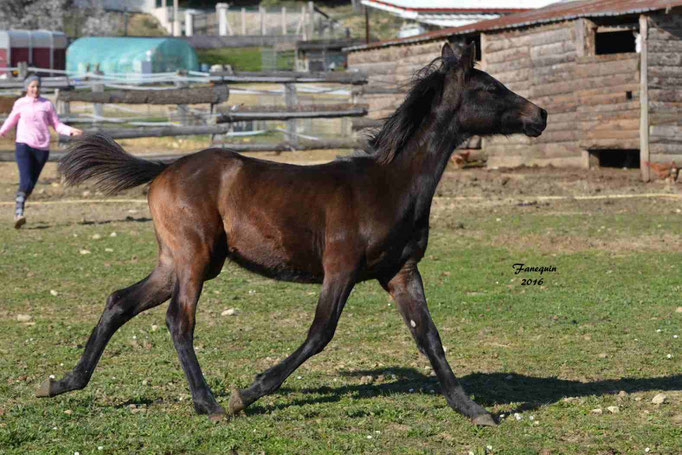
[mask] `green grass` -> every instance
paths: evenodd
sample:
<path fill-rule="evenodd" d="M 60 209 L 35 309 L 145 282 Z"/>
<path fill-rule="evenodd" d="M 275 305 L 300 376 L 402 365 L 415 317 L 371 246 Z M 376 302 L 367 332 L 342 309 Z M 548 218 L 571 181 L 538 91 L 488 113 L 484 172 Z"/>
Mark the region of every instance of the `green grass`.
<path fill-rule="evenodd" d="M 46 229 L 0 230 L 0 272 L 4 284 L 0 290 L 0 454 L 128 453 L 398 453 L 589 454 L 634 453 L 677 454 L 682 451 L 682 387 L 680 343 L 682 314 L 675 311 L 680 306 L 682 254 L 676 249 L 666 252 L 590 248 L 551 253 L 527 246 L 529 236 L 605 238 L 679 232 L 679 214 L 596 214 L 570 215 L 534 213 L 461 215 L 466 229 L 454 231 L 437 221 L 421 268 L 433 317 L 439 329 L 453 370 L 476 400 L 495 413 L 519 413 L 522 419 L 504 418 L 498 428 L 476 428 L 447 406 L 392 303 L 377 283 L 361 283 L 352 294 L 331 345 L 296 371 L 278 392 L 253 404 L 243 417 L 217 424 L 193 413 L 186 382 L 164 323 L 165 304 L 134 319 L 113 337 L 87 389 L 51 399 L 35 399 L 34 388 L 49 374 L 62 375 L 74 366 L 110 292 L 140 280 L 154 266 L 156 249 L 151 223 L 121 220 L 99 224 L 53 222 Z M 231 388 L 247 386 L 254 376 L 294 350 L 302 342 L 313 314 L 319 286 L 273 282 L 228 264 L 221 276 L 205 285 L 197 316 L 196 347 L 203 370 L 219 401 L 226 405 Z M 557 272 L 544 274 L 544 286 L 520 286 L 520 279 L 537 275 L 513 275 L 512 264 L 516 262 L 557 266 Z M 657 407 L 650 400 L 662 390 L 669 402 Z M 225 308 L 239 308 L 237 316 L 219 316 Z M 500 236 L 508 234 L 523 241 L 500 243 Z M 32 316 L 30 323 L 17 322 L 18 313 Z M 619 406 L 619 414 L 609 413 L 608 406 Z"/>
<path fill-rule="evenodd" d="M 230 64 L 235 71 L 260 71 L 262 67 L 262 60 L 260 48 L 252 47 L 246 47 L 244 48 L 232 48 L 210 49 L 197 49 L 197 54 L 199 61 L 210 65 L 217 64 Z"/>

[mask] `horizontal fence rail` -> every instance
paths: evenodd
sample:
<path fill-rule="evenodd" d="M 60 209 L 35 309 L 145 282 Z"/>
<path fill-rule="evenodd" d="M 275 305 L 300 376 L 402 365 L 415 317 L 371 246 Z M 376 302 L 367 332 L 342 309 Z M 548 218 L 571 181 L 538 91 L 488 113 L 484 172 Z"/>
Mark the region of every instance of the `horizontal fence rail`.
<path fill-rule="evenodd" d="M 227 101 L 229 94 L 228 86 L 223 84 L 217 84 L 212 86 L 179 88 L 169 88 L 162 90 L 109 90 L 101 92 L 94 92 L 77 90 L 65 91 L 60 91 L 57 100 L 63 102 L 71 102 L 75 101 L 106 104 L 110 103 L 131 104 L 200 104 L 204 103 L 219 104 Z"/>
<path fill-rule="evenodd" d="M 288 71 L 258 72 L 205 72 L 187 71 L 147 74 L 102 73 L 97 69 L 78 74 L 55 70 L 49 71 L 58 76 L 42 78 L 43 87 L 56 88 L 56 105 L 63 121 L 91 124 L 83 130 L 87 133 L 104 133 L 116 139 L 197 135 L 210 135 L 211 142 L 238 151 L 273 151 L 362 148 L 363 142 L 352 137 L 349 123 L 341 124 L 340 139 L 320 138 L 302 133 L 299 128 L 303 119 L 363 118 L 368 114 L 368 104 L 323 102 L 342 96 L 351 101 L 356 99 L 355 93 L 367 84 L 367 74 L 358 72 L 315 72 L 309 73 Z M 232 91 L 239 93 L 270 96 L 283 95 L 285 105 L 226 105 Z M 284 135 L 283 141 L 274 143 L 228 142 L 224 139 L 245 136 L 271 135 L 272 133 Z M 165 112 L 160 119 L 147 111 L 147 117 L 141 117 L 135 105 L 177 106 L 176 110 Z M 0 89 L 23 89 L 23 80 L 10 78 L 0 79 Z M 234 125 L 251 121 L 285 121 L 287 126 L 274 128 L 263 125 Z M 303 92 L 308 97 L 324 97 L 312 104 L 300 104 L 300 96 Z M 280 90 L 269 87 L 255 88 L 251 84 L 282 84 Z M 121 115 L 104 115 L 104 105 L 110 105 L 107 109 L 121 111 Z M 27 68 L 24 63 L 19 69 L 24 76 L 29 71 L 41 71 L 41 68 Z M 75 138 L 67 136 L 59 136 L 60 143 L 68 143 Z M 328 84 L 354 86 L 343 88 L 332 88 Z M 12 96 L 6 97 L 4 103 L 11 107 Z M 209 104 L 208 108 L 190 107 L 198 104 Z"/>

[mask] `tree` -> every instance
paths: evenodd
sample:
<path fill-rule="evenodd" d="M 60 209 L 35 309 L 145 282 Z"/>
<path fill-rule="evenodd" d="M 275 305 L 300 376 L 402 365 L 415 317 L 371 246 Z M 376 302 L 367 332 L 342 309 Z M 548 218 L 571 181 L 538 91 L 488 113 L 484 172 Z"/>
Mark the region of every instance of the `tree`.
<path fill-rule="evenodd" d="M 9 1 L 0 1 L 0 29 L 43 29 L 55 31 L 61 31 L 63 28 L 63 19 L 68 10 L 73 7 L 71 0 L 11 0 Z"/>

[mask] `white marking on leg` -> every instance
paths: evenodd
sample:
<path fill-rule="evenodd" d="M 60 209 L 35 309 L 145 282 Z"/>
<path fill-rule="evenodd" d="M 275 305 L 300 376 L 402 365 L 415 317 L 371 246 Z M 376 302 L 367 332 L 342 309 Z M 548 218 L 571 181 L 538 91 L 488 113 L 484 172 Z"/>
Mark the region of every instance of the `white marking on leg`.
<path fill-rule="evenodd" d="M 416 324 L 414 320 L 410 320 L 410 323 L 411 327 L 415 328 L 416 326 Z"/>

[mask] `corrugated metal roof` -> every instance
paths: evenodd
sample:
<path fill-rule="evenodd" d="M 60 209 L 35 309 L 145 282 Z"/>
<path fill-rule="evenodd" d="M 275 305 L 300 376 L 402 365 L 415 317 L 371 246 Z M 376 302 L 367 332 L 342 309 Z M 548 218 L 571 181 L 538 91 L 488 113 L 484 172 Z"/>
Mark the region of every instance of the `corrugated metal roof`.
<path fill-rule="evenodd" d="M 614 16 L 640 13 L 665 9 L 677 6 L 682 6 L 682 0 L 585 0 L 587 1 L 564 2 L 557 3 L 538 9 L 462 26 L 440 30 L 404 39 L 399 39 L 346 48 L 347 51 L 369 50 L 369 49 L 422 42 L 444 38 L 453 35 L 466 34 L 485 31 L 509 29 L 574 19 L 584 17 Z"/>
<path fill-rule="evenodd" d="M 523 11 L 547 5 L 550 2 L 546 0 L 528 0 L 524 1 L 514 0 L 431 0 L 427 1 L 411 0 L 362 0 L 361 4 L 366 6 L 375 7 L 383 6 L 405 11 L 422 12 L 451 12 L 474 11 L 503 11 L 516 12 Z"/>

